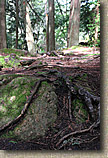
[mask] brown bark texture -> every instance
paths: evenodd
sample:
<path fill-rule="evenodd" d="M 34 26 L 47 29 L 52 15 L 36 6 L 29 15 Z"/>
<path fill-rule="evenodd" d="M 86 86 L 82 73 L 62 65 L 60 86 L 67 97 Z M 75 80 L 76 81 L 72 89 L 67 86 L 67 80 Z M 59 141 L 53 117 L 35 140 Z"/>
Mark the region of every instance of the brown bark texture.
<path fill-rule="evenodd" d="M 99 22 L 96 23 L 95 32 L 95 44 L 97 44 L 98 36 L 99 24 Z M 99 21 L 99 3 L 98 1 L 96 8 L 96 20 Z"/>
<path fill-rule="evenodd" d="M 49 50 L 49 17 L 47 9 L 47 0 L 46 0 L 45 7 L 46 21 L 46 52 L 50 51 Z"/>
<path fill-rule="evenodd" d="M 0 49 L 6 48 L 6 22 L 5 9 L 5 0 L 0 0 Z"/>
<path fill-rule="evenodd" d="M 49 51 L 55 50 L 55 32 L 54 29 L 55 31 L 54 17 L 54 0 L 48 0 L 49 12 Z"/>
<path fill-rule="evenodd" d="M 19 13 L 18 6 L 18 1 L 20 0 L 16 0 L 16 48 L 18 48 L 18 17 L 19 16 L 18 13 L 19 15 L 18 11 Z"/>
<path fill-rule="evenodd" d="M 30 54 L 35 55 L 36 53 L 35 44 L 33 34 L 33 30 L 32 29 L 30 17 L 29 12 L 29 7 L 27 3 L 26 8 L 26 38 L 28 50 L 30 53 Z"/>
<path fill-rule="evenodd" d="M 70 13 L 69 22 L 68 33 L 67 46 L 70 47 L 76 45 L 80 44 L 79 43 L 79 31 L 80 17 L 80 6 L 81 0 L 71 0 Z"/>

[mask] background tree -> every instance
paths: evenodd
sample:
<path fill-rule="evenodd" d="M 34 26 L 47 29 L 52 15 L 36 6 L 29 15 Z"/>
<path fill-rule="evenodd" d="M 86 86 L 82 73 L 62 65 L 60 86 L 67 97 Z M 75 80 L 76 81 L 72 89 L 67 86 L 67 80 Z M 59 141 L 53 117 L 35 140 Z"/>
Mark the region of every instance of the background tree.
<path fill-rule="evenodd" d="M 27 45 L 26 36 L 26 2 L 28 3 L 29 9 L 29 15 L 31 23 L 32 32 L 34 40 L 35 47 L 38 51 L 39 53 L 43 53 L 49 49 L 49 48 L 48 43 L 47 44 L 46 41 L 46 35 L 50 29 L 48 29 L 49 28 L 48 24 L 49 6 L 48 4 L 47 9 L 45 12 L 45 7 L 46 1 L 48 2 L 48 0 L 36 0 L 29 1 L 23 0 L 18 1 L 18 23 L 16 26 L 16 17 L 17 13 L 16 10 L 17 9 L 16 4 L 16 0 L 7 0 L 6 3 L 6 23 L 7 47 L 10 48 L 16 48 L 16 41 L 18 41 L 18 45 L 17 48 L 19 49 L 23 49 L 27 50 L 28 49 Z M 94 45 L 99 46 L 100 44 L 100 38 L 99 40 L 100 35 L 100 4 L 99 0 L 83 0 L 81 1 L 80 16 L 80 24 L 79 33 L 80 42 L 83 41 L 87 41 L 90 46 Z M 47 42 L 48 42 L 50 41 L 51 44 L 55 45 L 55 49 L 62 49 L 67 47 L 68 28 L 69 24 L 70 8 L 71 4 L 71 0 L 65 0 L 63 1 L 59 0 L 55 0 L 54 3 L 54 24 L 52 27 L 54 26 L 54 30 L 56 30 L 52 33 L 54 34 L 55 38 L 53 36 L 53 40 L 49 40 L 47 38 Z M 18 38 L 17 40 L 16 31 L 18 27 Z M 50 28 L 52 23 L 52 18 L 50 18 Z M 74 40 L 76 37 L 78 42 L 78 36 L 74 35 Z M 78 0 L 74 0 L 75 5 L 76 4 Z M 99 8 L 99 9 L 96 9 L 97 3 Z M 47 16 L 47 26 L 46 23 L 46 14 Z M 72 32 L 77 34 L 78 35 L 77 31 Z M 74 6 L 74 11 L 77 10 Z M 71 29 L 71 31 L 75 30 L 76 29 Z M 48 49 L 46 49 L 46 45 L 47 47 Z"/>
<path fill-rule="evenodd" d="M 22 0 L 18 1 L 18 6 L 17 8 L 16 5 L 16 0 L 7 0 L 6 3 L 6 16 L 7 32 L 7 47 L 10 48 L 16 48 L 16 41 L 18 40 L 18 44 L 17 48 L 20 49 L 26 49 L 25 38 L 25 34 L 24 29 L 26 28 L 24 22 L 24 17 L 25 13 L 23 9 L 24 4 L 23 6 L 23 4 L 24 0 Z M 18 15 L 16 11 L 16 10 L 18 8 Z M 18 19 L 17 25 L 16 23 L 17 17 Z M 20 32 L 16 33 L 16 31 L 17 30 Z M 16 34 L 17 35 L 18 33 L 18 39 L 17 38 Z"/>
<path fill-rule="evenodd" d="M 48 0 L 49 10 L 49 51 L 55 50 L 55 26 L 54 13 L 54 0 Z"/>
<path fill-rule="evenodd" d="M 46 0 L 45 7 L 46 21 L 46 52 L 50 51 L 49 50 L 49 18 L 48 11 L 47 0 Z"/>
<path fill-rule="evenodd" d="M 100 24 L 100 20 L 99 22 L 100 17 L 99 6 L 99 0 L 98 0 L 96 5 L 95 12 L 96 12 L 95 21 L 96 26 L 95 29 L 95 45 L 99 44 L 98 43 L 98 36 L 99 32 L 98 32 Z"/>
<path fill-rule="evenodd" d="M 80 5 L 81 1 L 79 0 L 71 0 L 70 12 L 69 23 L 68 33 L 67 46 L 70 47 L 76 45 L 80 44 L 79 43 L 79 32 L 80 18 Z"/>
<path fill-rule="evenodd" d="M 5 9 L 5 0 L 0 0 L 0 49 L 5 48 L 6 48 L 6 22 Z"/>
<path fill-rule="evenodd" d="M 33 34 L 32 25 L 31 27 L 31 22 L 29 14 L 29 7 L 27 3 L 26 8 L 26 39 L 28 48 L 28 52 L 29 50 L 30 54 L 35 55 L 36 54 L 35 45 Z"/>
<path fill-rule="evenodd" d="M 19 14 L 19 5 L 18 4 L 19 0 L 16 0 L 16 48 L 18 48 L 18 26 Z"/>

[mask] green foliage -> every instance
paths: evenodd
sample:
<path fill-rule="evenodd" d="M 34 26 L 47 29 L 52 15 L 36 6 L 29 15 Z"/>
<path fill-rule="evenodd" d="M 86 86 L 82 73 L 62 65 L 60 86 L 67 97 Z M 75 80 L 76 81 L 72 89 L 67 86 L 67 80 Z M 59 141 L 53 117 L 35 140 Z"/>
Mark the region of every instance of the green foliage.
<path fill-rule="evenodd" d="M 68 28 L 69 20 L 70 6 L 70 2 L 68 2 L 63 4 L 62 5 L 60 1 L 58 6 L 58 4 L 55 0 L 55 33 L 56 47 L 57 49 L 64 48 L 66 47 L 67 43 L 67 36 Z"/>
<path fill-rule="evenodd" d="M 84 32 L 83 37 L 85 40 L 88 40 L 88 44 L 91 46 L 94 46 L 95 44 L 95 29 L 98 25 L 98 39 L 96 45 L 96 46 L 100 46 L 100 4 L 98 0 L 90 1 L 91 0 L 87 0 L 85 1 L 81 1 L 80 19 L 80 32 Z M 96 8 L 98 4 L 99 8 L 99 15 L 97 16 L 96 12 L 97 12 Z M 89 39 L 87 39 L 85 38 L 86 36 L 87 34 L 89 37 Z"/>
<path fill-rule="evenodd" d="M 81 4 L 80 25 L 80 32 L 84 34 L 80 36 L 83 36 L 83 39 L 88 40 L 88 44 L 92 46 L 94 45 L 95 37 L 95 29 L 97 25 L 98 27 L 98 37 L 97 41 L 96 46 L 100 46 L 100 10 L 99 13 L 99 19 L 96 15 L 96 6 L 99 5 L 98 0 L 90 1 L 92 0 L 83 0 L 82 2 L 81 0 Z M 46 48 L 46 41 L 45 43 L 46 32 L 45 5 L 45 1 L 41 0 L 31 0 L 33 1 L 28 1 L 29 5 L 31 23 L 33 30 L 33 34 L 35 42 L 36 49 L 39 50 L 39 53 L 44 53 Z M 55 33 L 56 49 L 66 48 L 67 42 L 68 27 L 69 23 L 70 5 L 71 0 L 64 2 L 66 1 L 62 1 L 58 0 L 58 1 L 59 2 L 55 1 Z M 16 7 L 15 9 L 16 4 L 16 0 L 10 0 L 6 1 L 6 12 L 7 38 L 7 47 L 10 48 L 15 48 L 16 42 Z M 25 26 L 26 28 L 25 21 L 25 12 L 24 7 L 23 0 L 20 0 L 18 4 L 19 6 L 19 15 L 18 32 L 19 30 L 18 37 L 19 35 L 18 42 L 18 49 L 27 49 L 26 37 Z M 88 38 L 86 38 L 86 35 L 88 35 Z M 48 12 L 48 8 L 47 6 L 47 10 Z"/>

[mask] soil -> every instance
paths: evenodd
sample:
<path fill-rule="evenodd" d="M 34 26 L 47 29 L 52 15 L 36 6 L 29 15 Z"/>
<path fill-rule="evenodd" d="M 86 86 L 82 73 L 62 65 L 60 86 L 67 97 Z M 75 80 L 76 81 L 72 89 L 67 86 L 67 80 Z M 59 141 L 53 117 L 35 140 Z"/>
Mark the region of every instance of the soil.
<path fill-rule="evenodd" d="M 58 88 L 56 92 L 58 95 L 59 100 L 58 113 L 58 118 L 53 128 L 58 129 L 59 129 L 60 133 L 54 133 L 53 134 L 52 129 L 49 129 L 45 136 L 45 137 L 40 138 L 40 137 L 35 140 L 33 140 L 26 142 L 20 140 L 16 140 L 9 138 L 0 138 L 0 149 L 3 150 L 100 150 L 100 128 L 99 126 L 95 128 L 89 130 L 85 132 L 79 133 L 77 132 L 75 135 L 71 136 L 67 136 L 65 140 L 65 138 L 60 142 L 61 139 L 70 133 L 74 131 L 80 131 L 80 130 L 89 128 L 92 124 L 93 122 L 90 120 L 86 120 L 86 122 L 81 124 L 76 124 L 76 122 L 74 118 L 71 120 L 69 119 L 66 105 L 67 103 L 67 93 L 65 88 L 62 84 L 62 88 L 58 87 Z M 39 55 L 36 57 L 22 57 L 21 61 L 22 60 L 24 60 L 35 59 L 36 61 L 31 64 L 32 66 L 36 64 L 40 64 L 38 62 L 47 63 L 48 66 L 43 67 L 30 70 L 26 69 L 24 68 L 26 67 L 14 68 L 2 68 L 2 71 L 0 71 L 0 75 L 5 74 L 25 74 L 32 75 L 36 74 L 36 72 L 40 71 L 57 70 L 66 76 L 70 76 L 74 77 L 85 73 L 88 74 L 88 83 L 94 91 L 96 96 L 100 96 L 100 50 L 95 50 L 84 47 L 84 51 L 79 50 L 68 50 L 68 52 L 72 52 L 67 56 L 68 55 L 60 55 L 59 57 L 53 56 L 53 57 L 46 55 L 42 55 L 44 56 Z M 65 102 L 65 106 L 63 108 L 63 102 Z M 67 50 L 64 52 L 67 53 Z M 53 77 L 52 75 L 52 79 L 53 81 Z"/>

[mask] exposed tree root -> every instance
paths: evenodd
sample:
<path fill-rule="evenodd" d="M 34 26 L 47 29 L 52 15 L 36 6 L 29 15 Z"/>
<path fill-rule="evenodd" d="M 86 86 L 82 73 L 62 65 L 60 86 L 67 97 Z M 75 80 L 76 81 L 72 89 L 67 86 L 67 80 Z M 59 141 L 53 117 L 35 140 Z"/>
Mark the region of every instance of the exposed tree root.
<path fill-rule="evenodd" d="M 20 63 L 22 66 L 29 65 L 30 65 L 37 60 L 33 59 L 30 59 L 28 60 L 21 60 Z"/>
<path fill-rule="evenodd" d="M 33 97 L 37 92 L 39 88 L 39 87 L 43 81 L 52 82 L 50 83 L 54 82 L 54 85 L 56 85 L 54 81 L 58 81 L 57 80 L 61 82 L 61 84 L 65 84 L 65 85 L 67 89 L 68 95 L 67 101 L 68 99 L 68 116 L 71 123 L 73 121 L 72 106 L 72 96 L 77 97 L 77 96 L 84 101 L 88 109 L 90 116 L 91 114 L 92 123 L 93 121 L 92 125 L 89 126 L 89 128 L 83 128 L 79 130 L 77 129 L 72 129 L 70 133 L 69 125 L 71 124 L 66 124 L 65 128 L 64 128 L 61 130 L 56 134 L 52 137 L 52 141 L 53 143 L 56 142 L 55 144 L 52 148 L 56 149 L 60 149 L 66 145 L 62 142 L 65 140 L 74 135 L 77 135 L 88 132 L 95 128 L 96 127 L 100 124 L 100 98 L 91 94 L 83 88 L 77 85 L 71 81 L 70 81 L 68 77 L 63 75 L 62 73 L 56 70 L 50 70 L 44 74 L 35 74 L 36 77 L 40 77 L 43 79 L 41 79 L 37 82 L 35 87 L 31 95 L 28 99 L 21 112 L 19 116 L 18 116 L 13 120 L 4 125 L 5 126 L 0 127 L 0 133 L 4 132 L 6 129 L 10 129 L 13 125 L 15 125 L 19 122 L 21 118 L 23 118 L 33 98 Z M 96 118 L 94 111 L 94 107 L 97 111 L 97 115 L 98 115 Z M 49 79 L 51 75 L 54 79 L 53 80 Z M 94 106 L 95 103 L 95 108 Z M 96 138 L 92 139 L 93 140 Z M 39 144 L 41 144 L 40 142 Z"/>
<path fill-rule="evenodd" d="M 89 131 L 95 127 L 96 123 L 94 122 L 89 128 L 77 131 L 72 132 L 62 137 L 56 145 L 56 147 L 60 145 L 62 141 L 63 141 L 70 136 L 72 136 L 76 134 L 79 134 L 84 133 Z"/>
<path fill-rule="evenodd" d="M 79 95 L 79 96 L 85 103 L 88 109 L 90 115 L 93 120 L 96 120 L 94 113 L 94 108 L 95 108 L 97 107 L 94 107 L 93 102 L 96 104 L 94 105 L 97 106 L 98 112 L 98 116 L 97 121 L 99 125 L 100 121 L 99 123 L 100 117 L 100 97 L 95 96 L 92 94 L 91 94 L 86 90 L 84 88 L 74 84 L 71 82 L 70 81 L 68 77 L 67 79 L 64 75 L 63 78 L 65 79 L 67 86 L 71 92 L 73 96 L 74 95 Z"/>
<path fill-rule="evenodd" d="M 68 98 L 69 106 L 69 117 L 72 122 L 72 109 L 71 111 L 72 107 L 71 102 L 72 104 L 71 97 L 71 92 L 69 90 L 68 94 Z"/>
<path fill-rule="evenodd" d="M 30 70 L 34 69 L 41 68 L 48 66 L 47 62 L 46 64 L 40 65 L 36 65 L 36 64 L 26 67 L 25 70 Z"/>
<path fill-rule="evenodd" d="M 45 53 L 49 56 L 54 56 L 61 57 L 61 55 L 59 55 L 56 51 L 53 51 Z"/>

